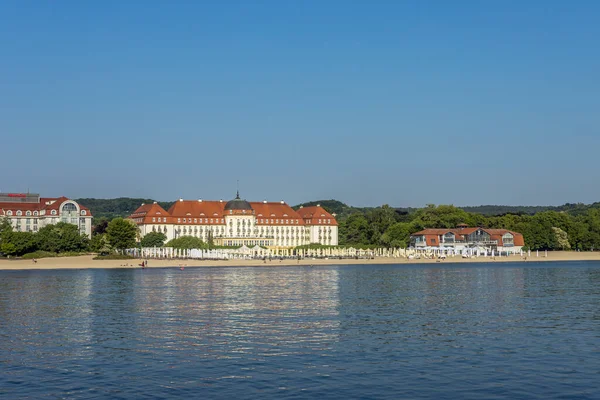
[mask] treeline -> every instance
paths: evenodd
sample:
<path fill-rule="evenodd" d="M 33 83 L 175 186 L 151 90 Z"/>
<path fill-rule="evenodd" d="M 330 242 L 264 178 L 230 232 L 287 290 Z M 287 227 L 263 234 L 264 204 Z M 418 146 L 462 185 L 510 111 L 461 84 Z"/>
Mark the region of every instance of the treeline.
<path fill-rule="evenodd" d="M 385 205 L 362 212 L 357 212 L 339 220 L 339 244 L 344 245 L 373 245 L 389 247 L 407 247 L 410 243 L 410 234 L 426 228 L 454 228 L 459 224 L 489 228 L 506 229 L 522 233 L 524 237 L 526 246 L 534 250 L 589 250 L 600 249 L 600 209 L 594 205 L 585 207 L 587 209 L 575 208 L 570 211 L 543 211 L 533 215 L 523 214 L 509 214 L 490 216 L 467 212 L 460 208 L 449 205 L 430 206 L 411 212 L 399 212 L 395 209 Z"/>
<path fill-rule="evenodd" d="M 497 216 L 506 214 L 531 215 L 546 211 L 566 212 L 572 215 L 580 215 L 586 213 L 590 209 L 600 208 L 600 203 L 594 203 L 590 205 L 579 203 L 567 203 L 560 206 L 514 206 L 492 205 L 471 206 L 457 207 L 467 212 L 491 216 Z M 74 200 L 89 208 L 96 219 L 103 219 L 110 220 L 117 217 L 127 217 L 143 204 L 148 204 L 156 201 L 152 199 L 136 198 L 126 198 L 122 197 L 113 199 L 79 198 Z M 353 214 L 365 214 L 379 207 L 353 207 L 334 199 L 314 201 L 300 204 L 292 207 L 297 210 L 301 206 L 313 206 L 319 204 L 329 211 L 337 215 L 338 220 L 342 220 Z M 418 211 L 418 208 L 404 208 L 394 207 L 395 211 L 400 214 L 412 214 Z M 174 201 L 169 202 L 159 201 L 159 205 L 167 210 L 173 205 Z"/>
<path fill-rule="evenodd" d="M 154 202 L 156 200 L 139 198 L 130 198 L 120 197 L 122 198 L 108 199 L 85 198 L 75 199 L 76 202 L 90 209 L 95 221 L 103 219 L 107 220 L 111 220 L 118 217 L 126 218 L 130 215 L 143 204 L 149 204 Z M 167 210 L 175 203 L 173 202 L 157 202 L 160 206 Z"/>
<path fill-rule="evenodd" d="M 336 200 L 319 200 L 298 205 L 292 208 L 297 209 L 301 206 L 309 206 L 319 204 L 331 213 L 335 213 L 339 224 L 339 245 L 366 246 L 382 246 L 405 247 L 410 244 L 410 234 L 425 228 L 453 228 L 462 223 L 472 226 L 509 229 L 523 234 L 526 245 L 532 249 L 549 250 L 569 249 L 586 250 L 600 249 L 600 203 L 594 203 L 590 205 L 569 203 L 561 206 L 503 206 L 489 205 L 474 207 L 457 207 L 446 205 L 435 206 L 431 204 L 424 208 L 396 208 L 385 205 L 381 207 L 353 207 Z M 129 215 L 143 203 L 151 203 L 153 199 L 142 199 L 121 198 L 117 199 L 76 199 L 83 205 L 89 207 L 94 217 L 94 239 L 97 234 L 105 232 L 110 221 L 116 216 L 125 217 Z M 159 246 L 164 244 L 165 238 L 147 237 L 142 245 Z M 168 209 L 174 202 L 158 202 L 163 208 Z"/>
<path fill-rule="evenodd" d="M 567 203 L 560 206 L 512 206 L 490 205 L 459 207 L 463 210 L 472 213 L 477 213 L 492 216 L 507 214 L 524 214 L 533 215 L 542 212 L 547 211 L 566 212 L 573 215 L 579 215 L 587 212 L 587 210 L 595 208 L 600 208 L 600 203 L 595 203 L 588 205 L 581 203 Z"/>
<path fill-rule="evenodd" d="M 93 252 L 103 254 L 111 254 L 135 246 L 139 228 L 131 221 L 116 217 L 100 229 L 96 227 L 91 240 L 84 234 L 80 234 L 77 225 L 61 222 L 43 227 L 36 232 L 29 232 L 15 231 L 7 218 L 0 218 L 0 253 L 4 256 L 14 257 L 37 258 L 59 255 L 72 255 Z"/>

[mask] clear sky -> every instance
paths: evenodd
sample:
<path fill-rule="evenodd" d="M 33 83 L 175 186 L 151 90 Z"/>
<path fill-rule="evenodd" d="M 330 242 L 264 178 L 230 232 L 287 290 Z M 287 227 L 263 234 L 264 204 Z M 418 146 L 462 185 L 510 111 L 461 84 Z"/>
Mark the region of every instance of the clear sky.
<path fill-rule="evenodd" d="M 74 197 L 149 197 L 159 200 L 232 198 L 239 178 L 241 195 L 249 200 L 284 200 L 291 203 L 334 198 L 355 206 L 422 206 L 427 203 L 465 205 L 493 204 L 540 205 L 600 201 L 600 1 L 326 1 L 41 1 L 0 1 L 0 85 L 1 191 L 27 191 Z"/>

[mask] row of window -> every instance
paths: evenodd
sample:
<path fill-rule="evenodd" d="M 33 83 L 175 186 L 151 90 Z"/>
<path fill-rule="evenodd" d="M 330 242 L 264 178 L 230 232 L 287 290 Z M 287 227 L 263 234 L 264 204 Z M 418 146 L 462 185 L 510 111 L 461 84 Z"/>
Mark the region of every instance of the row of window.
<path fill-rule="evenodd" d="M 26 211 L 25 214 L 27 216 L 39 216 L 39 215 L 38 211 L 33 211 L 33 213 L 30 211 Z M 5 212 L 7 216 L 12 216 L 13 214 L 13 210 L 9 210 Z M 22 216 L 23 212 L 21 210 L 17 210 L 15 214 L 17 216 Z M 53 215 L 57 215 L 57 210 L 51 210 L 50 214 Z M 80 214 L 85 216 L 87 214 L 85 210 L 81 210 Z"/>

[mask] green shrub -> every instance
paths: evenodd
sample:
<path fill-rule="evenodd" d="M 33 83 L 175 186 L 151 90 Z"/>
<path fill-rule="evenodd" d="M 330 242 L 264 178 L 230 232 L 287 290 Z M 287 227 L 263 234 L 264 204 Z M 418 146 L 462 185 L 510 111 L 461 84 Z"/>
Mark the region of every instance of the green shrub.
<path fill-rule="evenodd" d="M 24 259 L 42 258 L 57 257 L 69 257 L 85 255 L 90 253 L 82 252 L 72 252 L 74 251 L 69 252 L 59 253 L 39 250 L 37 251 L 25 254 L 21 257 Z"/>
<path fill-rule="evenodd" d="M 128 255 L 118 254 L 109 254 L 107 255 L 99 255 L 93 258 L 93 260 L 127 260 L 134 259 L 136 258 Z"/>
<path fill-rule="evenodd" d="M 58 255 L 57 253 L 53 252 L 39 250 L 37 251 L 25 254 L 21 257 L 24 259 L 42 258 L 57 257 Z"/>

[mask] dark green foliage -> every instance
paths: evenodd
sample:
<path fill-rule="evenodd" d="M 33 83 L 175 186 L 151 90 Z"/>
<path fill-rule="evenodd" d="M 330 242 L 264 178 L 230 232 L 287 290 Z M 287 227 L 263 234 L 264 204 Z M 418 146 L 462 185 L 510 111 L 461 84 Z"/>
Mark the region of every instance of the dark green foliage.
<path fill-rule="evenodd" d="M 10 256 L 19 256 L 36 250 L 36 240 L 34 234 L 30 232 L 19 232 L 11 231 L 3 234 L 2 238 L 2 242 L 0 245 L 0 251 Z"/>
<path fill-rule="evenodd" d="M 489 228 L 503 228 L 522 233 L 528 249 L 537 250 L 558 250 L 569 249 L 587 250 L 600 249 L 600 203 L 595 203 L 589 206 L 579 205 L 567 205 L 556 208 L 565 208 L 564 212 L 540 208 L 541 211 L 533 215 L 525 214 L 507 214 L 490 216 L 467 212 L 463 209 L 449 205 L 432 205 L 403 214 L 396 209 L 393 218 L 387 206 L 367 209 L 362 212 L 355 212 L 344 218 L 338 218 L 339 228 L 339 245 L 371 245 L 401 247 L 406 247 L 409 243 L 410 234 L 425 228 L 454 228 L 459 224 Z"/>
<path fill-rule="evenodd" d="M 108 225 L 106 233 L 108 242 L 113 249 L 122 250 L 135 247 L 138 230 L 137 226 L 132 221 L 121 218 L 114 218 Z"/>
<path fill-rule="evenodd" d="M 76 225 L 60 222 L 53 225 L 48 225 L 42 228 L 35 234 L 36 248 L 42 251 L 58 253 L 69 252 L 77 252 L 84 251 L 88 249 L 89 240 L 85 235 L 81 235 Z"/>
<path fill-rule="evenodd" d="M 172 247 L 178 249 L 208 249 L 208 245 L 200 239 L 195 237 L 189 236 L 182 236 L 172 240 L 166 243 L 165 247 Z"/>
<path fill-rule="evenodd" d="M 95 225 L 97 224 L 97 220 L 103 217 L 109 219 L 113 219 L 117 217 L 127 217 L 143 204 L 151 204 L 155 201 L 151 199 L 133 198 L 99 199 L 91 198 L 82 198 L 80 199 L 75 199 L 75 201 L 84 206 L 89 208 L 95 220 Z M 157 202 L 160 206 L 168 210 L 174 202 Z"/>
<path fill-rule="evenodd" d="M 57 253 L 38 250 L 31 253 L 24 254 L 21 258 L 26 259 L 34 259 L 53 257 L 66 257 L 79 256 L 89 254 L 86 252 L 69 252 Z"/>
<path fill-rule="evenodd" d="M 93 260 L 129 260 L 134 259 L 136 258 L 125 254 L 109 254 L 107 255 L 99 255 L 93 258 Z"/>
<path fill-rule="evenodd" d="M 161 232 L 150 232 L 143 237 L 140 243 L 141 247 L 159 247 L 163 246 L 164 243 L 167 238 L 165 234 Z"/>

